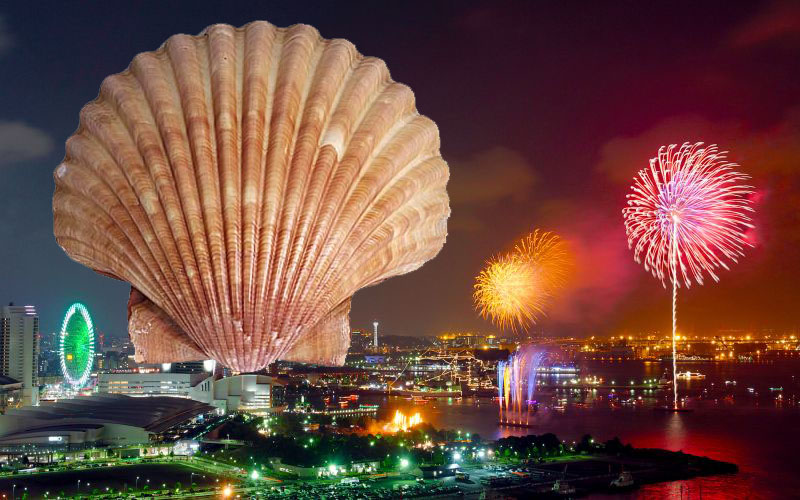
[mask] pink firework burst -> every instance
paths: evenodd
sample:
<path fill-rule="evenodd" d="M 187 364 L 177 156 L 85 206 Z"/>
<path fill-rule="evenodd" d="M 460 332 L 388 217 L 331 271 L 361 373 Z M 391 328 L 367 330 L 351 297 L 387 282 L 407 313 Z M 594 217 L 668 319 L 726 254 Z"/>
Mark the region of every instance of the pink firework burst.
<path fill-rule="evenodd" d="M 677 290 L 682 281 L 688 288 L 693 281 L 703 284 L 703 276 L 706 272 L 717 282 L 719 268 L 728 269 L 728 262 L 735 262 L 743 253 L 743 248 L 751 245 L 745 234 L 745 229 L 754 228 L 748 215 L 753 211 L 749 198 L 753 188 L 743 183 L 750 177 L 733 169 L 738 165 L 726 161 L 725 152 L 719 152 L 715 144 L 703 148 L 701 143 L 685 143 L 679 148 L 675 145 L 660 148 L 657 157 L 651 159 L 649 169 L 642 169 L 636 177 L 623 212 L 629 245 L 634 251 L 634 258 L 666 286 L 667 277 L 672 284 L 672 340 L 673 410 L 679 410 L 677 379 Z"/>
<path fill-rule="evenodd" d="M 743 183 L 750 177 L 733 169 L 739 165 L 727 161 L 725 152 L 720 152 L 716 146 L 684 143 L 679 149 L 676 145 L 662 146 L 648 168 L 641 170 L 635 178 L 631 194 L 627 194 L 627 206 L 623 211 L 629 246 L 634 250 L 635 261 L 644 263 L 645 268 L 666 285 L 667 278 L 677 287 L 682 282 L 688 287 L 694 282 L 702 285 L 705 272 L 718 282 L 717 272 L 743 255 L 744 246 L 752 246 L 745 234 L 746 229 L 753 228 L 749 214 L 753 212 L 750 202 L 752 187 Z"/>

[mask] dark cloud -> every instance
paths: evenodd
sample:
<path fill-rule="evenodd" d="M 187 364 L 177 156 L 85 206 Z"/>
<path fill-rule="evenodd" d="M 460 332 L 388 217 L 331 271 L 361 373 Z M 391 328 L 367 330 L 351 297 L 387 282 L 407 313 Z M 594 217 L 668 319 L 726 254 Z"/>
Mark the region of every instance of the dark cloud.
<path fill-rule="evenodd" d="M 771 175 L 793 175 L 800 171 L 800 109 L 792 109 L 785 118 L 775 124 L 760 130 L 754 130 L 739 122 L 731 121 L 712 121 L 697 115 L 686 115 L 669 118 L 636 135 L 615 137 L 601 147 L 599 162 L 595 168 L 616 183 L 628 183 L 639 170 L 647 166 L 647 160 L 655 156 L 661 145 L 701 142 L 718 145 L 722 150 L 727 151 L 730 159 L 740 164 L 745 171 L 755 178 Z"/>
<path fill-rule="evenodd" d="M 729 40 L 730 46 L 738 48 L 759 45 L 779 40 L 790 41 L 794 43 L 800 43 L 800 3 L 792 0 L 773 1 L 759 14 L 734 30 L 731 35 Z"/>
<path fill-rule="evenodd" d="M 448 188 L 452 205 L 473 204 L 491 204 L 505 199 L 522 200 L 528 197 L 536 181 L 536 176 L 532 167 L 520 153 L 504 147 L 495 147 L 475 154 L 463 161 L 456 160 L 449 162 L 451 173 L 451 179 Z"/>
<path fill-rule="evenodd" d="M 0 55 L 1 55 L 8 50 L 13 46 L 13 38 L 7 26 L 5 19 L 0 15 Z"/>
<path fill-rule="evenodd" d="M 449 224 L 450 231 L 479 231 L 487 229 L 487 216 L 493 207 L 502 202 L 521 203 L 529 198 L 536 183 L 536 176 L 533 168 L 519 152 L 503 147 L 496 147 L 476 153 L 464 160 L 453 160 L 449 162 L 451 177 L 448 187 L 448 191 L 451 199 L 452 215 Z"/>
<path fill-rule="evenodd" d="M 0 121 L 0 166 L 40 158 L 48 154 L 53 149 L 53 140 L 43 131 L 21 122 L 13 121 Z"/>

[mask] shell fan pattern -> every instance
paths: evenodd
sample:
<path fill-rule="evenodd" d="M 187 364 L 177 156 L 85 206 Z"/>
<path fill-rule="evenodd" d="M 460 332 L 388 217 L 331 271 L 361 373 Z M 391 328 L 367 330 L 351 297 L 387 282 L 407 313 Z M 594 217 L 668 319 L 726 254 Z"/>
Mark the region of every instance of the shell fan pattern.
<path fill-rule="evenodd" d="M 350 297 L 359 289 L 416 269 L 442 250 L 450 211 L 446 187 L 450 171 L 440 154 L 437 125 L 417 112 L 411 89 L 392 81 L 383 60 L 361 56 L 348 40 L 323 40 L 314 28 L 302 24 L 280 29 L 266 22 L 253 22 L 241 28 L 215 24 L 196 36 L 174 35 L 157 51 L 138 54 L 126 71 L 105 78 L 98 97 L 82 109 L 78 131 L 67 140 L 65 160 L 55 169 L 54 232 L 58 243 L 72 259 L 98 272 L 130 283 L 129 330 L 139 362 L 151 363 L 214 359 L 238 373 L 258 371 L 278 359 L 341 365 L 349 346 Z"/>

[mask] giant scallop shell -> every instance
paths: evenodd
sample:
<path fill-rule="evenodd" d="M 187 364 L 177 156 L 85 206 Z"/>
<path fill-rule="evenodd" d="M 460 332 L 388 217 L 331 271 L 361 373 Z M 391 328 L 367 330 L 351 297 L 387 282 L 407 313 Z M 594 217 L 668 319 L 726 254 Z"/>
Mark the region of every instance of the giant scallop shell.
<path fill-rule="evenodd" d="M 391 80 L 383 60 L 361 56 L 348 40 L 323 40 L 315 29 L 304 24 L 280 29 L 266 22 L 254 22 L 238 29 L 227 25 L 213 25 L 197 36 L 174 35 L 157 51 L 138 54 L 125 72 L 104 79 L 98 98 L 83 107 L 77 132 L 67 140 L 65 160 L 55 169 L 54 232 L 59 245 L 73 259 L 101 273 L 130 283 L 129 330 L 140 362 L 165 362 L 212 358 L 236 372 L 256 371 L 279 359 L 341 365 L 349 345 L 350 298 L 359 289 L 416 269 L 439 252 L 446 238 L 448 169 L 440 154 L 436 124 L 416 111 L 412 90 Z"/>

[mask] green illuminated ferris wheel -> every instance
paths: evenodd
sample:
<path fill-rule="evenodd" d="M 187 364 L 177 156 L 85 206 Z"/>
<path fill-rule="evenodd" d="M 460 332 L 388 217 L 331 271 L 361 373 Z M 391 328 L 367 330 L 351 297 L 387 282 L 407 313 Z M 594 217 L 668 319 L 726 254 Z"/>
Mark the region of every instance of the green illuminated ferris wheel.
<path fill-rule="evenodd" d="M 66 381 L 75 388 L 79 388 L 85 385 L 90 375 L 94 360 L 95 346 L 95 339 L 93 323 L 86 307 L 79 303 L 74 303 L 68 309 L 63 322 L 59 338 L 59 354 L 62 373 Z"/>

